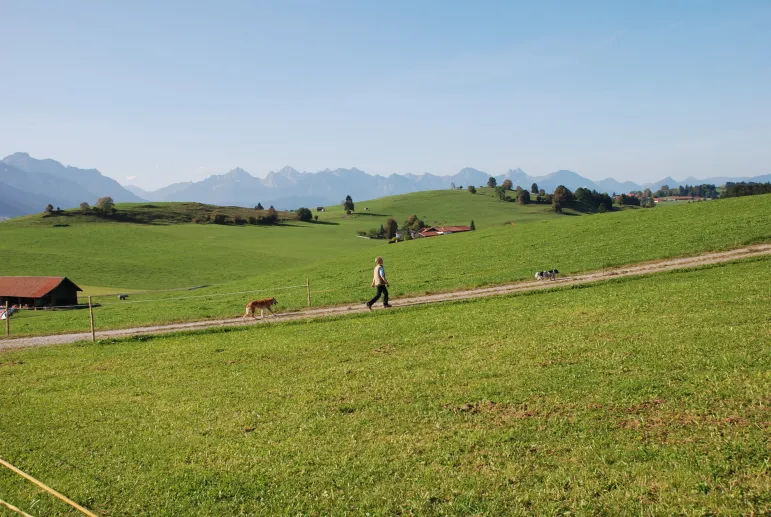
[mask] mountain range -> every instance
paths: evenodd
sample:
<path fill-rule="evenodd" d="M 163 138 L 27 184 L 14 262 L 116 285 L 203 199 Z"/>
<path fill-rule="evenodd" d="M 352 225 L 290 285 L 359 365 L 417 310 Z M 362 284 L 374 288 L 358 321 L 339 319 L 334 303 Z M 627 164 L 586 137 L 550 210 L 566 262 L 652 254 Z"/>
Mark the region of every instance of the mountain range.
<path fill-rule="evenodd" d="M 84 201 L 93 204 L 100 196 L 111 196 L 117 202 L 168 201 L 189 201 L 221 205 L 254 206 L 259 202 L 266 206 L 272 205 L 280 210 L 336 204 L 350 194 L 355 201 L 427 190 L 447 189 L 453 184 L 457 187 L 486 185 L 491 174 L 472 168 L 465 168 L 450 176 L 439 176 L 428 173 L 381 176 L 369 174 L 356 168 L 303 172 L 287 167 L 271 172 L 264 178 L 257 178 L 239 167 L 221 175 L 213 175 L 201 181 L 175 183 L 154 191 L 147 191 L 131 185 L 123 186 L 94 169 L 81 169 L 64 165 L 52 159 L 38 160 L 25 153 L 15 153 L 0 161 L 0 217 L 10 217 L 42 211 L 47 203 L 64 208 L 75 207 Z M 572 190 L 583 187 L 602 192 L 617 193 L 648 189 L 657 190 L 660 186 L 709 183 L 721 185 L 728 181 L 771 182 L 771 175 L 738 178 L 720 177 L 701 179 L 690 177 L 680 181 L 667 177 L 653 183 L 639 184 L 630 181 L 620 182 L 612 178 L 599 181 L 593 181 L 569 170 L 560 170 L 546 176 L 530 176 L 520 169 L 513 169 L 495 177 L 499 185 L 507 178 L 513 183 L 529 190 L 533 182 L 549 193 L 561 184 Z"/>
<path fill-rule="evenodd" d="M 126 189 L 116 181 L 103 175 L 97 169 L 82 169 L 63 165 L 59 162 L 51 159 L 38 160 L 25 153 L 14 153 L 0 161 L 0 217 L 10 217 L 38 212 L 42 212 L 45 207 L 49 203 L 56 207 L 69 208 L 78 206 L 82 201 L 93 205 L 100 196 L 111 196 L 117 202 L 142 202 L 142 199 Z"/>

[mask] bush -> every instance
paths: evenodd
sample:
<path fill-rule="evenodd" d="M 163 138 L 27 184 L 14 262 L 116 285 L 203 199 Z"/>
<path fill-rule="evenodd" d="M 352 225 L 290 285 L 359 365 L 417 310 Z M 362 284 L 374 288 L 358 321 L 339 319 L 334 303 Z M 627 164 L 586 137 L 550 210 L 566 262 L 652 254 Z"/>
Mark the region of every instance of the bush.
<path fill-rule="evenodd" d="M 210 216 L 210 221 L 215 224 L 219 224 L 221 225 L 228 224 L 229 220 L 229 218 L 227 215 L 214 212 Z"/>
<path fill-rule="evenodd" d="M 236 215 L 234 218 L 234 223 L 237 225 L 242 225 L 246 224 L 246 219 L 243 217 L 239 215 Z"/>
<path fill-rule="evenodd" d="M 552 208 L 555 213 L 562 213 L 562 208 L 561 204 L 558 199 L 558 198 L 555 197 L 553 202 L 552 204 Z"/>
<path fill-rule="evenodd" d="M 45 213 L 52 213 L 54 210 L 54 208 L 52 204 L 48 204 L 44 209 Z"/>
<path fill-rule="evenodd" d="M 600 213 L 604 213 L 607 212 L 607 208 L 605 204 L 600 204 L 598 208 L 598 212 Z"/>
<path fill-rule="evenodd" d="M 201 219 L 198 217 L 194 217 L 192 221 L 195 224 L 199 224 L 201 223 Z"/>
<path fill-rule="evenodd" d="M 108 196 L 103 196 L 105 197 L 101 197 L 97 200 L 96 207 L 105 213 L 112 212 L 114 207 L 114 202 L 112 198 Z"/>
<path fill-rule="evenodd" d="M 258 221 L 257 217 L 251 216 L 249 216 L 248 219 L 249 224 L 254 225 L 258 224 Z"/>
<path fill-rule="evenodd" d="M 90 207 L 88 203 L 86 202 L 82 202 L 79 206 L 81 210 L 81 211 L 86 212 L 88 211 Z"/>
<path fill-rule="evenodd" d="M 513 186 L 513 184 L 511 180 L 509 179 L 507 179 L 502 182 L 502 187 L 507 190 L 511 190 Z"/>
<path fill-rule="evenodd" d="M 530 194 L 529 192 L 525 190 L 521 190 L 517 200 L 519 204 L 524 205 L 530 203 Z"/>
<path fill-rule="evenodd" d="M 476 194 L 477 192 L 476 188 L 473 185 L 468 187 L 468 191 L 472 194 Z"/>
<path fill-rule="evenodd" d="M 313 219 L 313 215 L 310 209 L 303 207 L 302 207 L 297 210 L 297 213 L 296 218 L 301 221 L 305 222 L 309 222 Z"/>

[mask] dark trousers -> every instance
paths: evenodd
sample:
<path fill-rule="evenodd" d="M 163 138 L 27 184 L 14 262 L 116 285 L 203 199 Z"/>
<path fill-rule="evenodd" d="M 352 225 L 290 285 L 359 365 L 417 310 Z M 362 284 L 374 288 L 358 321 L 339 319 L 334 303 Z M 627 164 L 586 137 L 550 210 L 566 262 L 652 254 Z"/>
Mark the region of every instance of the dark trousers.
<path fill-rule="evenodd" d="M 388 291 L 385 285 L 377 285 L 377 292 L 375 296 L 366 304 L 371 306 L 378 301 L 382 294 L 384 296 L 383 301 L 384 305 L 387 305 L 389 296 Z"/>

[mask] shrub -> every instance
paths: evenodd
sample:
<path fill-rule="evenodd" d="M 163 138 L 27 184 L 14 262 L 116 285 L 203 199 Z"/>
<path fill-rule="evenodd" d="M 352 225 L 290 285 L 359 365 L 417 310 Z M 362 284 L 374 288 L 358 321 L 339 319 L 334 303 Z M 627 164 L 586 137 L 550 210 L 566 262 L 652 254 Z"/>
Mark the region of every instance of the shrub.
<path fill-rule="evenodd" d="M 221 225 L 228 224 L 230 219 L 227 215 L 215 212 L 210 215 L 210 220 L 215 224 L 219 224 Z"/>
<path fill-rule="evenodd" d="M 318 215 L 315 215 L 314 217 L 314 221 L 318 221 Z"/>
<path fill-rule="evenodd" d="M 607 207 L 604 205 L 606 204 L 600 204 L 598 208 L 598 211 L 599 213 L 603 213 L 607 212 Z"/>
<path fill-rule="evenodd" d="M 475 225 L 474 220 L 472 220 L 470 226 L 470 230 L 472 231 L 476 230 L 476 229 Z"/>
<path fill-rule="evenodd" d="M 193 223 L 195 224 L 199 224 L 201 223 L 201 219 L 198 217 L 194 217 L 192 220 Z"/>
<path fill-rule="evenodd" d="M 468 191 L 472 194 L 476 194 L 477 192 L 476 188 L 473 185 L 468 187 Z"/>
<path fill-rule="evenodd" d="M 81 211 L 86 212 L 88 211 L 90 207 L 88 203 L 86 202 L 82 202 L 79 206 L 81 210 Z"/>
<path fill-rule="evenodd" d="M 526 190 L 521 190 L 517 200 L 519 204 L 524 205 L 530 203 L 530 193 Z"/>
<path fill-rule="evenodd" d="M 104 196 L 99 198 L 96 203 L 96 207 L 105 212 L 111 212 L 114 207 L 114 202 L 112 198 L 108 196 Z"/>
<path fill-rule="evenodd" d="M 239 215 L 234 216 L 234 220 L 235 224 L 239 225 L 243 225 L 246 224 L 246 219 L 243 217 Z"/>
<path fill-rule="evenodd" d="M 313 215 L 310 209 L 302 207 L 297 210 L 296 215 L 296 219 L 304 222 L 308 222 L 313 219 Z"/>
<path fill-rule="evenodd" d="M 507 179 L 502 182 L 502 187 L 507 190 L 511 190 L 513 185 L 512 181 L 509 179 Z"/>
<path fill-rule="evenodd" d="M 52 213 L 54 210 L 54 208 L 52 204 L 48 204 L 44 209 L 45 213 Z"/>

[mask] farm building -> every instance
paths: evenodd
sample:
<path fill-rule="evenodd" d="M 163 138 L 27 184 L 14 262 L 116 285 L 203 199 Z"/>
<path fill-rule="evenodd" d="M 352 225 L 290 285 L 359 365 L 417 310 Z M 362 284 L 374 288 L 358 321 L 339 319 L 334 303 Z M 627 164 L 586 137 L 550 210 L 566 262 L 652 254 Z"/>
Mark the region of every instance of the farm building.
<path fill-rule="evenodd" d="M 0 304 L 4 304 L 35 307 L 45 307 L 74 305 L 78 303 L 77 292 L 82 290 L 66 277 L 0 276 Z"/>
<path fill-rule="evenodd" d="M 432 226 L 421 229 L 418 233 L 418 237 L 431 237 L 441 235 L 447 235 L 449 234 L 470 231 L 470 227 L 466 226 Z"/>

